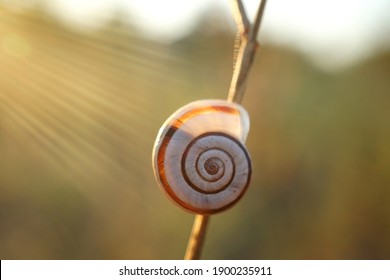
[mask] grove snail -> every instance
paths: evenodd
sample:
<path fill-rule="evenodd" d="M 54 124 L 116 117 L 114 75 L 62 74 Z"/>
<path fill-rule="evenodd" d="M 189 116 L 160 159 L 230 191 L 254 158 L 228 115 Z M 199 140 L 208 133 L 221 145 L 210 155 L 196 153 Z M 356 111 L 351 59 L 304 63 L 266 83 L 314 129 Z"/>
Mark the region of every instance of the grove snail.
<path fill-rule="evenodd" d="M 153 150 L 153 164 L 154 172 L 158 182 L 162 189 L 175 204 L 187 211 L 198 214 L 214 214 L 227 209 L 236 203 L 243 195 L 247 189 L 250 182 L 252 167 L 250 157 L 244 145 L 249 129 L 249 117 L 245 109 L 240 105 L 223 100 L 203 100 L 193 102 L 179 109 L 169 117 L 160 129 Z"/>

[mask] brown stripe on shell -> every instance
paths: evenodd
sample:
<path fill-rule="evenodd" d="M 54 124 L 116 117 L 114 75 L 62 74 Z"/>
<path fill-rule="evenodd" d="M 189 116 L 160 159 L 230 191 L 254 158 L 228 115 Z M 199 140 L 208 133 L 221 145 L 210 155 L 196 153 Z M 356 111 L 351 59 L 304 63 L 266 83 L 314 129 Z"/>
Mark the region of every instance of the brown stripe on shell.
<path fill-rule="evenodd" d="M 192 212 L 199 212 L 199 209 L 193 207 L 182 200 L 181 200 L 171 188 L 167 180 L 167 174 L 166 176 L 164 165 L 166 149 L 171 139 L 176 131 L 177 131 L 178 127 L 172 126 L 172 125 L 167 128 L 166 133 L 162 135 L 163 139 L 159 147 L 157 157 L 158 177 L 169 198 L 175 203 L 188 210 Z"/>
<path fill-rule="evenodd" d="M 195 190 L 201 193 L 206 194 L 216 194 L 226 189 L 230 185 L 234 178 L 234 176 L 232 176 L 228 182 L 225 185 L 218 189 L 214 191 L 206 191 L 193 184 L 191 180 L 188 177 L 186 172 L 185 171 L 185 165 L 183 159 L 181 162 L 181 170 L 185 180 L 188 184 L 190 186 Z M 245 150 L 240 142 L 233 137 L 229 135 L 224 133 L 214 132 L 208 132 L 210 133 L 205 133 L 195 138 L 186 148 L 183 154 L 182 158 L 185 158 L 190 149 L 192 145 L 196 144 L 196 141 L 202 138 L 212 135 L 225 137 L 237 143 L 241 148 L 241 149 Z M 227 154 L 230 158 L 231 162 L 234 163 L 234 159 L 232 157 L 228 152 L 218 148 L 211 148 L 208 150 L 218 150 L 222 151 Z M 233 164 L 233 174 L 235 173 L 235 165 Z"/>
<path fill-rule="evenodd" d="M 239 111 L 236 109 L 231 107 L 218 105 L 214 105 L 210 106 L 207 106 L 195 108 L 187 112 L 173 120 L 172 121 L 171 125 L 177 128 L 179 128 L 189 119 L 190 119 L 195 115 L 202 113 L 202 114 L 214 112 L 222 112 L 237 115 L 239 115 Z"/>

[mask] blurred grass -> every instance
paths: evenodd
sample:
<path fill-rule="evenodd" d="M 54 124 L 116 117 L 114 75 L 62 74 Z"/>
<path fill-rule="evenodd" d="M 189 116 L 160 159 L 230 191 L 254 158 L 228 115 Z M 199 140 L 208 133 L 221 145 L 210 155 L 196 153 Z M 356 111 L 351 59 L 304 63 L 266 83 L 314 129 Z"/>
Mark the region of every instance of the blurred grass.
<path fill-rule="evenodd" d="M 148 41 L 117 19 L 94 34 L 68 30 L 47 15 L 37 12 L 14 13 L 0 9 L 0 259 L 182 259 L 194 216 L 175 208 L 158 189 L 151 168 L 151 149 L 159 127 L 171 113 L 184 104 L 197 99 L 226 97 L 231 76 L 234 35 L 226 32 L 213 33 L 203 32 L 210 19 L 205 20 L 190 36 L 169 45 Z M 259 50 L 243 103 L 251 117 L 251 130 L 247 144 L 253 160 L 253 180 L 247 195 L 233 209 L 212 218 L 204 250 L 205 259 L 390 259 L 390 91 L 390 52 L 383 52 L 352 68 L 335 73 L 326 73 L 318 69 L 297 52 L 288 48 L 265 45 Z"/>

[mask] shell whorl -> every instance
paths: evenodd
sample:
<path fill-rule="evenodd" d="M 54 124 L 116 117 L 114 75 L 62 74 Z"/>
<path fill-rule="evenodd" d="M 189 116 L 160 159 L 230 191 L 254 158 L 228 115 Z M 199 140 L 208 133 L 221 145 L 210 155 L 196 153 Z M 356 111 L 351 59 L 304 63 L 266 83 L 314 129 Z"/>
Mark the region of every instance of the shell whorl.
<path fill-rule="evenodd" d="M 245 110 L 240 105 L 221 100 L 203 100 L 188 104 L 177 111 L 164 123 L 157 137 L 153 152 L 153 165 L 156 177 L 163 190 L 174 203 L 190 212 L 204 214 L 210 214 L 222 211 L 230 207 L 240 199 L 249 185 L 251 173 L 251 163 L 249 155 L 244 145 L 245 140 L 249 130 L 249 118 Z"/>

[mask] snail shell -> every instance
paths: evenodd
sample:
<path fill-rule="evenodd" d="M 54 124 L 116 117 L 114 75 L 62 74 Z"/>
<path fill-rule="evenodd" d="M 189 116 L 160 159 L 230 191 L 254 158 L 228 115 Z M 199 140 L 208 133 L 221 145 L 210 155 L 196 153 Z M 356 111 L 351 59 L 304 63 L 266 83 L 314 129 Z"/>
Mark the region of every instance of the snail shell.
<path fill-rule="evenodd" d="M 240 105 L 222 100 L 201 100 L 189 104 L 181 108 L 168 118 L 159 131 L 153 150 L 153 166 L 156 178 L 163 190 L 174 203 L 189 212 L 201 214 L 213 214 L 224 210 L 235 204 L 245 192 L 249 184 L 251 175 L 251 163 L 249 155 L 244 145 L 249 129 L 249 117 L 245 109 Z"/>

